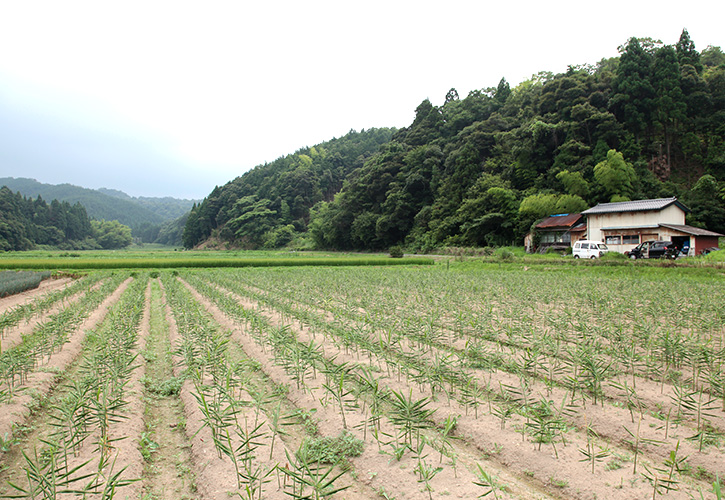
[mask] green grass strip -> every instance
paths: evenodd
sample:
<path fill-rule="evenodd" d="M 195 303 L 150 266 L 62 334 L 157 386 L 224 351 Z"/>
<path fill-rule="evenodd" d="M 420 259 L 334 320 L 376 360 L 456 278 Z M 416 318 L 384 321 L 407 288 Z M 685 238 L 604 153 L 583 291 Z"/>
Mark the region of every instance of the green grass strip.
<path fill-rule="evenodd" d="M 0 269 L 128 269 L 150 268 L 154 269 L 165 268 L 220 268 L 262 267 L 321 266 L 381 266 L 404 265 L 434 265 L 434 260 L 430 258 L 399 258 L 361 257 L 359 258 L 333 258 L 283 259 L 247 258 L 236 259 L 202 258 L 187 259 L 181 258 L 145 259 L 76 259 L 72 260 L 51 258 L 41 259 L 0 259 Z"/>

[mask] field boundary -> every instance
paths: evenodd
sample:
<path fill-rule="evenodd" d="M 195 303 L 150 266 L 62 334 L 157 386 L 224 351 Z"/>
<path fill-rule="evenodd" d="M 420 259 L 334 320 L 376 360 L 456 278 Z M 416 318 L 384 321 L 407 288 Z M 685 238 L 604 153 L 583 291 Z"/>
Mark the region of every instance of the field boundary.
<path fill-rule="evenodd" d="M 129 269 L 208 268 L 276 267 L 317 266 L 335 267 L 340 266 L 384 266 L 407 265 L 434 265 L 434 259 L 421 257 L 407 258 L 361 257 L 363 258 L 289 258 L 273 259 L 246 258 L 236 259 L 232 258 L 216 259 L 199 258 L 187 259 L 168 258 L 160 259 L 75 259 L 71 260 L 63 258 L 35 259 L 0 259 L 0 269 Z"/>

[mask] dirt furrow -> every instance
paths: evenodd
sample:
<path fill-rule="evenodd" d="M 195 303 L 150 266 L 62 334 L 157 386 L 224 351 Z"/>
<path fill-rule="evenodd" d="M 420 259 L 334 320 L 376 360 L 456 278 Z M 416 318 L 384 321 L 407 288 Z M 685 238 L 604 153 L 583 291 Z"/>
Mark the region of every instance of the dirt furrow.
<path fill-rule="evenodd" d="M 215 445 L 211 430 L 208 426 L 204 425 L 204 415 L 194 394 L 198 394 L 198 389 L 188 377 L 184 382 L 180 394 L 184 409 L 186 435 L 190 448 L 195 480 L 195 487 L 202 498 L 210 500 L 225 500 L 239 490 L 237 479 L 237 470 L 229 458 L 220 454 Z M 261 450 L 255 462 L 266 471 L 273 471 L 279 463 L 284 463 L 285 458 L 284 446 L 278 443 L 271 458 L 266 450 L 271 446 L 271 436 L 267 435 L 255 440 Z M 279 472 L 272 472 L 264 489 L 263 499 L 281 500 L 287 497 L 280 487 L 281 481 Z M 251 430 L 249 426 L 262 425 L 261 429 L 268 428 L 263 416 L 256 415 L 253 411 L 242 411 L 238 416 L 239 420 L 245 423 L 246 432 Z M 170 307 L 166 306 L 171 341 L 176 345 L 182 341 Z M 175 376 L 181 376 L 182 359 L 176 353 L 174 356 Z M 241 401 L 251 402 L 252 398 L 243 392 Z M 240 444 L 239 439 L 234 439 L 235 447 Z"/>

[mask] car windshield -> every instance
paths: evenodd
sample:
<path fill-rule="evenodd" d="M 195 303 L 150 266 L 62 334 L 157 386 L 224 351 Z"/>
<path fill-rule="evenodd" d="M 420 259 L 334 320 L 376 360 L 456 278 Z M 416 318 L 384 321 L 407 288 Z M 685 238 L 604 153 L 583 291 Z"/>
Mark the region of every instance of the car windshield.
<path fill-rule="evenodd" d="M 606 250 L 608 249 L 606 245 L 607 244 L 599 244 L 599 249 Z"/>

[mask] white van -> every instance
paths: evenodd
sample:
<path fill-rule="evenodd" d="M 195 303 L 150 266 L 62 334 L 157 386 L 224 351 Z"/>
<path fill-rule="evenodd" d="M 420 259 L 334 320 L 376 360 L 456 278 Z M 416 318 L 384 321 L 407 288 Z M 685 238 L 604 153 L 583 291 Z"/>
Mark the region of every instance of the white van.
<path fill-rule="evenodd" d="M 580 240 L 574 244 L 572 251 L 574 258 L 592 258 L 590 259 L 598 258 L 609 251 L 606 245 L 602 241 Z"/>

